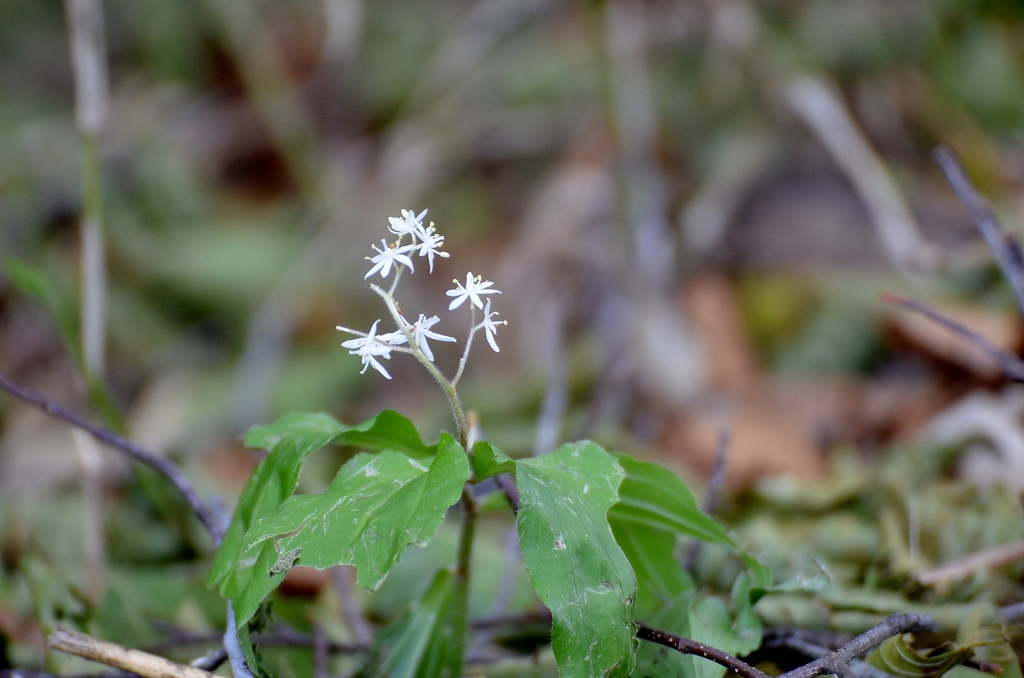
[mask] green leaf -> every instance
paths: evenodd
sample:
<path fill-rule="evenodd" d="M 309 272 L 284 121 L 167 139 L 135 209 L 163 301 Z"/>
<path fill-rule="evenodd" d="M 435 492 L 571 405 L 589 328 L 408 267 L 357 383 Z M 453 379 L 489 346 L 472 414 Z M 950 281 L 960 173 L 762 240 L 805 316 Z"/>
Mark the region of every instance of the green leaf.
<path fill-rule="evenodd" d="M 629 561 L 637 579 L 638 587 L 636 602 L 636 616 L 646 620 L 652 612 L 661 607 L 664 603 L 693 588 L 693 582 L 675 556 L 676 536 L 671 532 L 641 524 L 630 524 L 615 518 L 609 518 L 609 523 L 616 540 Z"/>
<path fill-rule="evenodd" d="M 517 521 L 521 550 L 532 585 L 553 614 L 552 645 L 562 678 L 628 675 L 633 668 L 635 643 L 632 616 L 637 584 L 629 563 L 616 541 L 606 519 L 609 508 L 615 503 L 623 473 L 617 461 L 594 442 L 566 444 L 541 457 L 519 460 L 516 464 L 516 476 L 521 498 Z"/>
<path fill-rule="evenodd" d="M 297 495 L 286 499 L 275 514 L 258 522 L 246 533 L 239 563 L 255 562 L 242 586 L 225 592 L 234 602 L 239 620 L 245 619 L 278 584 L 289 568 L 296 563 L 320 569 L 340 564 L 352 564 L 358 569 L 357 584 L 375 590 L 409 544 L 427 542 L 443 519 L 446 510 L 458 500 L 469 477 L 469 464 L 464 451 L 449 434 L 443 434 L 434 459 L 417 461 L 400 452 L 385 451 L 375 455 L 359 453 L 344 465 L 327 491 L 319 495 Z"/>
<path fill-rule="evenodd" d="M 451 570 L 443 569 L 438 571 L 428 589 L 402 617 L 381 632 L 376 638 L 369 664 L 358 674 L 358 678 L 384 677 L 391 678 L 455 678 L 454 667 L 462 659 L 453 657 L 450 651 L 453 637 L 451 621 L 451 601 L 454 588 Z"/>
<path fill-rule="evenodd" d="M 727 547 L 737 553 L 750 571 L 753 578 L 750 594 L 754 603 L 770 584 L 770 570 L 738 545 L 728 534 L 725 527 L 700 510 L 689 488 L 675 473 L 657 463 L 640 461 L 625 455 L 616 456 L 626 475 L 619 489 L 619 500 L 608 513 L 609 520 L 620 525 L 620 532 L 640 526 L 692 537 Z"/>
<path fill-rule="evenodd" d="M 488 441 L 477 441 L 472 448 L 472 465 L 475 478 L 477 482 L 505 473 L 512 473 L 515 469 L 515 461 L 507 456 Z"/>
<path fill-rule="evenodd" d="M 242 560 L 241 553 L 245 534 L 256 523 L 275 514 L 285 500 L 294 493 L 302 465 L 308 455 L 333 442 L 376 449 L 395 450 L 419 457 L 429 457 L 437 446 L 426 446 L 420 439 L 412 423 L 397 412 L 386 410 L 357 426 L 349 428 L 325 413 L 290 413 L 273 424 L 253 427 L 246 435 L 246 445 L 267 450 L 269 454 L 256 468 L 245 487 L 217 554 L 209 578 L 209 585 L 217 587 L 225 598 L 230 598 L 247 589 L 254 580 L 262 581 L 278 562 L 279 555 L 269 542 Z M 251 604 L 243 606 L 235 600 L 236 617 L 240 628 L 255 609 Z M 275 573 L 268 592 L 273 589 L 285 574 L 283 570 Z"/>
<path fill-rule="evenodd" d="M 1005 643 L 1005 637 L 993 638 L 983 636 L 964 643 L 945 643 L 936 648 L 927 649 L 919 652 L 912 647 L 908 639 L 912 639 L 911 634 L 900 634 L 886 640 L 868 656 L 867 661 L 873 666 L 899 678 L 936 678 L 973 655 L 975 647 Z"/>

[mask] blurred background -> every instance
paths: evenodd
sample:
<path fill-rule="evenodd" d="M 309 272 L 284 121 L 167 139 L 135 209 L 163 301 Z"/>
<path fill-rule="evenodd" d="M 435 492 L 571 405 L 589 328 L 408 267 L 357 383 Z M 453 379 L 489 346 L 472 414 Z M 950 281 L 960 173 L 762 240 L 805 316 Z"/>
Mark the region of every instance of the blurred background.
<path fill-rule="evenodd" d="M 364 280 L 370 248 L 401 209 L 427 210 L 452 256 L 403 280 L 398 295 L 406 314 L 442 315 L 436 331 L 464 338 L 468 313 L 447 313 L 444 291 L 470 271 L 496 283 L 500 354 L 478 342 L 459 390 L 486 437 L 512 456 L 532 455 L 581 436 L 664 461 L 701 488 L 723 427 L 731 431 L 726 487 L 786 503 L 796 491 L 763 481 L 779 475 L 826 487 L 837 458 L 863 466 L 893 446 L 975 441 L 934 468 L 975 488 L 1009 483 L 1005 502 L 980 508 L 977 536 L 910 556 L 935 560 L 1021 536 L 1016 493 L 1024 487 L 1024 401 L 983 353 L 923 320 L 885 309 L 877 295 L 887 289 L 927 298 L 1009 351 L 1020 350 L 1024 332 L 1008 288 L 929 154 L 939 142 L 953 146 L 1008 231 L 1021 231 L 1024 181 L 1024 8 L 1013 0 L 473 0 L 204 0 L 108 0 L 103 2 L 101 115 L 91 124 L 76 82 L 68 9 L 56 0 L 4 0 L 0 10 L 0 371 L 180 461 L 200 489 L 231 506 L 259 456 L 240 444 L 243 431 L 293 410 L 324 410 L 351 424 L 391 407 L 414 419 L 427 440 L 453 426 L 444 396 L 416 362 L 397 354 L 387 382 L 342 348 L 338 324 L 365 329 L 385 311 Z M 5 398 L 0 436 L 0 629 L 12 664 L 40 664 L 40 622 L 77 618 L 130 645 L 156 641 L 169 628 L 214 628 L 224 620 L 218 601 L 202 587 L 211 546 L 159 480 L 132 473 L 122 458 L 74 439 L 67 427 Z M 301 489 L 323 490 L 348 452 L 338 449 L 310 461 Z M 382 589 L 373 612 L 386 621 L 404 595 Z M 452 374 L 460 349 L 438 344 L 437 364 Z M 83 244 L 82 214 L 96 222 L 102 248 Z M 856 542 L 871 563 L 885 530 Z M 313 596 L 330 583 L 311 574 L 295 589 Z M 102 309 L 83 306 L 97 280 Z M 319 613 L 295 613 L 293 623 L 305 629 Z M 1011 521 L 997 530 L 985 510 Z M 899 503 L 901 515 L 931 515 Z"/>

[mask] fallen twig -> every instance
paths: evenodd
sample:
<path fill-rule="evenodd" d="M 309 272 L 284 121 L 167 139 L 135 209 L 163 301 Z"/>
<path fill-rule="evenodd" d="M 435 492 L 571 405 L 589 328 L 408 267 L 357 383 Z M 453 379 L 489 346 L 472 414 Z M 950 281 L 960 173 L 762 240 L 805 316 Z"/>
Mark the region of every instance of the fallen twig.
<path fill-rule="evenodd" d="M 110 666 L 134 673 L 145 678 L 212 678 L 213 674 L 195 667 L 176 663 L 162 657 L 131 649 L 78 632 L 58 626 L 49 636 L 47 642 L 50 648 L 78 656 Z"/>
<path fill-rule="evenodd" d="M 636 637 L 642 640 L 647 640 L 676 650 L 681 653 L 698 656 L 709 660 L 727 668 L 743 678 L 769 678 L 765 673 L 735 657 L 717 649 L 699 642 L 664 631 L 654 629 L 642 623 L 638 623 Z"/>
<path fill-rule="evenodd" d="M 1007 378 L 1017 381 L 1024 382 L 1024 362 L 1018 357 L 998 347 L 979 334 L 945 315 L 930 305 L 889 292 L 880 295 L 881 302 L 919 313 L 970 341 L 978 346 L 994 359 Z"/>
<path fill-rule="evenodd" d="M 940 145 L 933 151 L 933 157 L 942 170 L 957 197 L 967 210 L 995 257 L 997 264 L 1009 283 L 1015 295 L 1020 309 L 1024 314 L 1024 262 L 1019 244 L 1013 235 L 1002 230 L 989 204 L 968 178 L 960 160 L 954 151 L 946 145 Z"/>
<path fill-rule="evenodd" d="M 811 678 L 831 674 L 842 675 L 847 668 L 851 660 L 875 648 L 888 638 L 901 633 L 934 627 L 934 621 L 925 615 L 906 613 L 898 613 L 892 615 L 879 624 L 858 636 L 842 647 L 808 664 L 782 675 L 786 678 Z"/>
<path fill-rule="evenodd" d="M 921 584 L 932 585 L 942 582 L 959 580 L 970 576 L 979 570 L 997 568 L 1024 559 L 1024 541 L 992 548 L 978 552 L 959 560 L 917 573 L 915 577 Z"/>
<path fill-rule="evenodd" d="M 220 543 L 223 532 L 211 509 L 202 499 L 183 471 L 170 461 L 154 453 L 106 428 L 89 422 L 80 416 L 66 409 L 48 396 L 18 384 L 10 379 L 6 375 L 0 374 L 0 388 L 20 400 L 37 406 L 48 414 L 88 433 L 101 442 L 121 451 L 158 472 L 172 483 L 187 501 L 196 515 L 210 533 L 216 544 Z"/>
<path fill-rule="evenodd" d="M 838 649 L 830 652 L 803 666 L 783 674 L 778 678 L 815 678 L 819 676 L 833 674 L 841 676 L 856 671 L 850 666 L 853 660 L 875 648 L 888 638 L 904 632 L 932 628 L 935 622 L 926 615 L 903 613 L 897 613 L 855 638 Z M 674 649 L 682 653 L 702 657 L 726 667 L 743 678 L 767 678 L 766 674 L 735 657 L 705 644 L 664 631 L 657 630 L 638 622 L 636 636 L 640 639 L 657 643 Z M 861 678 L 882 678 L 865 669 Z M 809 649 L 813 644 L 796 639 L 794 641 Z"/>

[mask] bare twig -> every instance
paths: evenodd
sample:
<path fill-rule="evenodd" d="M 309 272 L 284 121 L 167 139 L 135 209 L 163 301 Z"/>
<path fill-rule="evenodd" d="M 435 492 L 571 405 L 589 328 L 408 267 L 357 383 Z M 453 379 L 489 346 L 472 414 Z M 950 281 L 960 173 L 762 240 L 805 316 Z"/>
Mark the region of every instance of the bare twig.
<path fill-rule="evenodd" d="M 999 615 L 1004 621 L 1012 623 L 1024 620 L 1024 601 L 999 608 Z"/>
<path fill-rule="evenodd" d="M 904 632 L 932 628 L 935 622 L 926 615 L 903 613 L 896 613 L 838 649 L 827 653 L 810 663 L 783 674 L 778 678 L 811 678 L 833 674 L 841 676 L 851 672 L 863 678 L 881 678 L 871 673 L 858 674 L 851 666 L 852 660 L 875 648 L 888 638 Z M 766 674 L 735 657 L 705 644 L 664 631 L 657 630 L 638 622 L 636 636 L 640 639 L 657 643 L 674 649 L 680 652 L 705 658 L 731 670 L 743 678 L 767 678 Z M 816 650 L 810 655 L 817 654 L 818 649 L 814 644 L 798 639 L 793 640 L 803 648 Z"/>
<path fill-rule="evenodd" d="M 723 426 L 719 434 L 719 440 L 714 463 L 702 507 L 704 513 L 711 515 L 716 509 L 725 481 L 730 434 L 728 428 Z M 683 566 L 689 572 L 693 571 L 702 549 L 703 542 L 696 538 L 688 547 L 684 557 Z"/>
<path fill-rule="evenodd" d="M 319 622 L 315 622 L 313 626 L 313 674 L 314 678 L 329 678 L 330 674 L 329 659 L 329 651 L 328 640 L 325 634 L 322 626 Z"/>
<path fill-rule="evenodd" d="M 832 650 L 807 641 L 794 634 L 783 641 L 783 646 L 810 657 L 821 657 L 827 655 Z M 894 678 L 891 674 L 881 670 L 864 661 L 855 659 L 850 661 L 849 668 L 850 672 L 854 678 Z"/>
<path fill-rule="evenodd" d="M 547 386 L 535 430 L 534 457 L 553 450 L 557 445 L 568 400 L 568 372 L 565 353 L 565 305 L 560 295 L 545 301 L 542 313 L 543 349 L 543 361 L 547 378 Z"/>
<path fill-rule="evenodd" d="M 941 144 L 933 151 L 933 157 L 942 170 L 957 197 L 967 210 L 995 257 L 997 264 L 1009 283 L 1015 295 L 1020 309 L 1024 314 L 1024 266 L 1020 245 L 1013 235 L 1002 230 L 989 204 L 971 182 L 955 152 L 947 146 Z"/>
<path fill-rule="evenodd" d="M 103 461 L 97 442 L 80 429 L 73 428 L 72 432 L 81 472 L 83 547 L 87 579 L 86 593 L 90 601 L 97 604 L 103 596 L 106 583 L 106 548 L 103 521 Z"/>
<path fill-rule="evenodd" d="M 676 650 L 681 653 L 698 656 L 716 663 L 729 669 L 743 678 L 769 678 L 765 673 L 735 657 L 722 651 L 699 642 L 664 631 L 654 629 L 644 624 L 638 622 L 636 636 L 642 640 L 647 640 Z"/>
<path fill-rule="evenodd" d="M 884 293 L 881 297 L 882 302 L 919 313 L 977 345 L 995 360 L 1008 379 L 1024 382 L 1024 361 L 1012 354 L 998 347 L 979 334 L 945 315 L 933 307 L 920 301 L 910 299 L 891 293 Z"/>
<path fill-rule="evenodd" d="M 353 638 L 358 644 L 368 646 L 372 643 L 373 633 L 362 612 L 355 598 L 353 590 L 354 571 L 351 566 L 339 565 L 331 568 L 332 579 L 345 623 L 351 633 Z"/>
<path fill-rule="evenodd" d="M 997 568 L 1024 559 L 1024 542 L 1018 542 L 981 551 L 959 560 L 945 564 L 941 566 L 918 573 L 914 576 L 921 584 L 932 585 L 942 582 L 959 580 L 970 576 L 979 570 Z"/>
<path fill-rule="evenodd" d="M 223 646 L 221 646 L 209 652 L 204 656 L 190 662 L 190 666 L 203 670 L 213 672 L 227 660 L 227 653 Z M 220 640 L 219 635 L 217 640 Z"/>
<path fill-rule="evenodd" d="M 136 460 L 148 466 L 169 480 L 178 490 L 186 500 L 196 515 L 213 537 L 215 543 L 219 544 L 223 534 L 223 530 L 211 510 L 182 471 L 175 464 L 106 428 L 90 423 L 80 416 L 71 412 L 45 395 L 16 383 L 4 375 L 0 373 L 0 389 L 21 400 L 39 407 L 48 414 L 88 433 L 101 442 L 127 454 Z"/>
<path fill-rule="evenodd" d="M 938 251 L 926 242 L 914 217 L 889 172 L 866 136 L 860 129 L 842 98 L 829 83 L 820 78 L 800 75 L 785 84 L 783 91 L 788 106 L 811 128 L 853 185 L 868 211 L 880 241 L 890 260 L 903 273 L 935 269 L 939 263 Z"/>
<path fill-rule="evenodd" d="M 48 647 L 134 673 L 145 678 L 212 678 L 213 674 L 194 667 L 176 663 L 158 656 L 131 649 L 78 632 L 58 626 L 48 638 Z"/>
<path fill-rule="evenodd" d="M 888 638 L 901 633 L 934 627 L 934 621 L 925 615 L 906 613 L 898 613 L 892 615 L 879 624 L 858 636 L 842 647 L 803 666 L 784 674 L 784 678 L 815 678 L 819 676 L 831 674 L 841 675 L 846 671 L 851 660 L 875 648 Z"/>
<path fill-rule="evenodd" d="M 255 678 L 246 661 L 237 633 L 236 621 L 232 603 L 229 599 L 227 605 L 227 620 L 226 627 L 223 637 L 223 644 L 234 678 Z"/>

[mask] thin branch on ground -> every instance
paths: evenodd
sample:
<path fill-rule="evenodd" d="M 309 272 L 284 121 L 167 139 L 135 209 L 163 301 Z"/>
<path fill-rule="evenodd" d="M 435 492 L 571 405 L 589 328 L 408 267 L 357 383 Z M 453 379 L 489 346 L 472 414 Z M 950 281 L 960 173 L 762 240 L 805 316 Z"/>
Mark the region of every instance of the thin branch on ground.
<path fill-rule="evenodd" d="M 898 612 L 836 650 L 828 652 L 808 664 L 783 674 L 778 678 L 811 678 L 833 674 L 842 676 L 852 672 L 862 678 L 881 678 L 872 674 L 859 675 L 850 663 L 856 658 L 872 650 L 892 636 L 911 631 L 934 628 L 934 621 L 925 615 Z M 736 657 L 699 642 L 664 631 L 657 630 L 638 622 L 637 638 L 660 644 L 683 653 L 705 658 L 729 669 L 743 678 L 768 678 L 766 674 Z M 802 646 L 813 647 L 813 643 L 795 639 Z"/>
<path fill-rule="evenodd" d="M 16 398 L 36 406 L 48 414 L 88 433 L 101 442 L 127 454 L 136 460 L 150 467 L 170 481 L 188 502 L 193 511 L 210 533 L 218 546 L 224 533 L 214 514 L 182 471 L 172 462 L 106 428 L 89 422 L 80 416 L 68 410 L 52 399 L 39 392 L 20 385 L 10 379 L 6 375 L 0 374 L 0 388 Z"/>
<path fill-rule="evenodd" d="M 729 447 L 730 433 L 728 428 L 723 426 L 719 433 L 719 438 L 714 463 L 702 505 L 703 512 L 710 515 L 716 510 L 725 481 Z M 683 567 L 688 572 L 693 572 L 703 546 L 703 541 L 696 539 L 688 547 L 684 556 Z"/>
<path fill-rule="evenodd" d="M 997 568 L 1024 559 L 1024 542 L 1014 543 L 980 551 L 965 558 L 917 573 L 915 577 L 921 584 L 932 585 L 943 582 L 960 580 L 971 576 L 979 570 Z"/>
<path fill-rule="evenodd" d="M 890 293 L 885 293 L 880 296 L 883 302 L 903 309 L 919 313 L 936 323 L 950 330 L 978 346 L 994 359 L 1007 378 L 1024 383 L 1024 362 L 1018 357 L 998 347 L 979 334 L 945 315 L 933 307 L 922 302 Z"/>
<path fill-rule="evenodd" d="M 237 634 L 236 620 L 231 600 L 227 600 L 227 621 L 225 631 L 223 635 L 223 644 L 234 678 L 256 678 L 247 662 Z"/>
<path fill-rule="evenodd" d="M 934 628 L 934 620 L 925 615 L 906 613 L 898 613 L 892 615 L 879 624 L 858 636 L 842 647 L 805 665 L 782 675 L 786 678 L 815 678 L 819 676 L 832 674 L 841 675 L 848 669 L 850 661 L 877 647 L 884 641 L 893 636 L 910 631 Z"/>
<path fill-rule="evenodd" d="M 998 265 L 1013 290 L 1020 309 L 1024 314 L 1024 261 L 1022 257 L 1020 244 L 1013 235 L 1002 230 L 988 202 L 975 187 L 969 179 L 959 158 L 949 146 L 940 145 L 933 151 L 933 157 L 942 170 L 957 197 L 966 209 L 994 255 Z"/>
<path fill-rule="evenodd" d="M 47 639 L 48 647 L 130 672 L 146 678 L 212 678 L 214 674 L 194 667 L 176 663 L 162 657 L 131 649 L 78 632 L 57 626 Z"/>
<path fill-rule="evenodd" d="M 699 642 L 664 631 L 654 629 L 642 623 L 638 623 L 636 635 L 639 639 L 656 643 L 676 650 L 681 653 L 698 656 L 709 660 L 727 668 L 743 678 L 769 678 L 765 673 L 735 657 L 722 651 Z"/>

